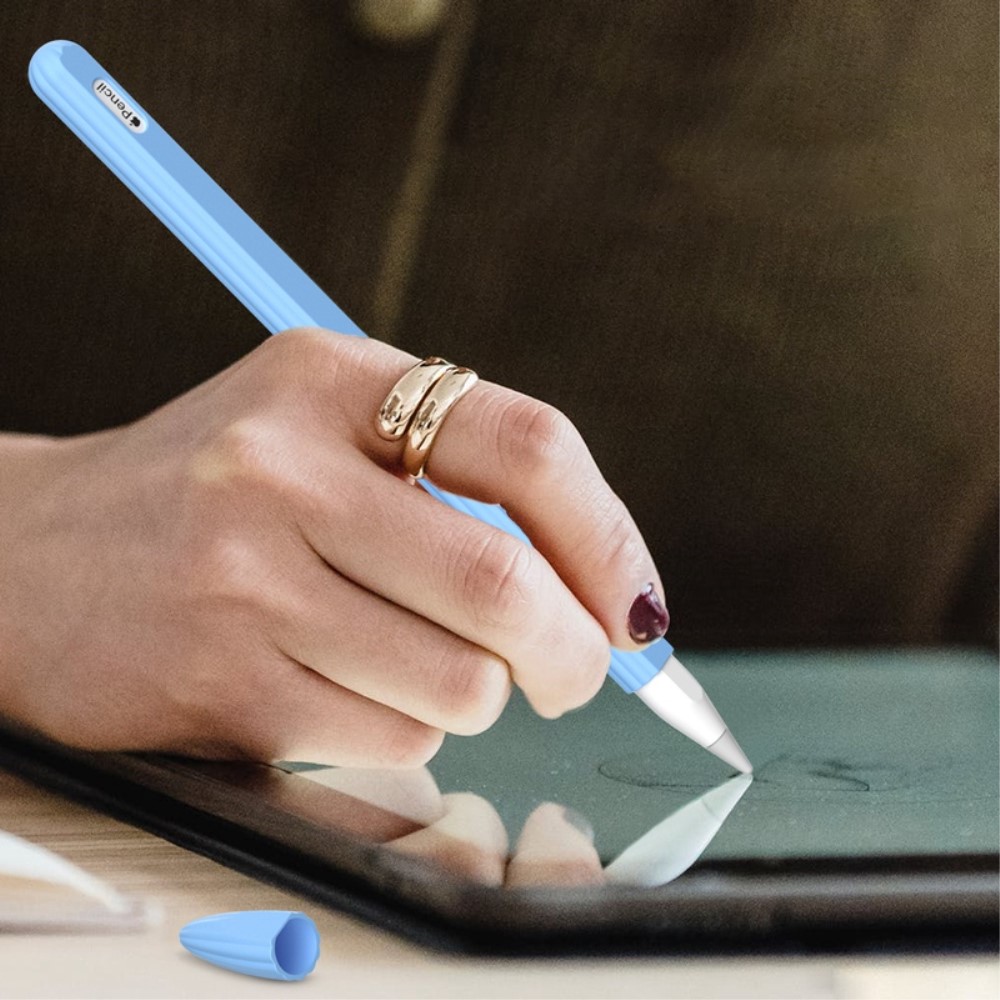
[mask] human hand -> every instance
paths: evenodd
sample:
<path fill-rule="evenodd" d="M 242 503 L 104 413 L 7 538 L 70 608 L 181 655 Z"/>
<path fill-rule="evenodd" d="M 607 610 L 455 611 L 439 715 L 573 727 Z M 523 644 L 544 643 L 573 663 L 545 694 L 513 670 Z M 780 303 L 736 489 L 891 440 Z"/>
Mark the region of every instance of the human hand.
<path fill-rule="evenodd" d="M 0 710 L 65 743 L 95 749 L 165 749 L 199 756 L 304 759 L 347 765 L 416 765 L 431 758 L 446 732 L 475 734 L 496 721 L 515 682 L 539 713 L 552 718 L 589 700 L 605 678 L 611 645 L 637 650 L 628 628 L 629 608 L 648 582 L 663 593 L 653 562 L 629 514 L 601 476 L 574 425 L 549 405 L 483 381 L 450 412 L 429 460 L 428 474 L 442 489 L 503 505 L 534 542 L 534 549 L 441 503 L 406 481 L 399 467 L 401 447 L 377 436 L 373 418 L 388 389 L 418 359 L 377 341 L 312 330 L 291 330 L 271 339 L 232 367 L 131 426 L 63 441 L 9 438 L 0 441 L 0 543 Z"/>
<path fill-rule="evenodd" d="M 528 815 L 513 847 L 500 815 L 487 800 L 471 792 L 442 793 L 426 767 L 388 772 L 369 769 L 336 768 L 308 771 L 296 775 L 303 787 L 295 804 L 296 811 L 325 826 L 350 833 L 393 850 L 434 864 L 452 875 L 490 886 L 520 888 L 550 885 L 560 887 L 602 884 L 606 881 L 589 822 L 578 812 L 553 802 L 543 802 Z M 322 794 L 308 795 L 308 786 L 322 786 Z"/>

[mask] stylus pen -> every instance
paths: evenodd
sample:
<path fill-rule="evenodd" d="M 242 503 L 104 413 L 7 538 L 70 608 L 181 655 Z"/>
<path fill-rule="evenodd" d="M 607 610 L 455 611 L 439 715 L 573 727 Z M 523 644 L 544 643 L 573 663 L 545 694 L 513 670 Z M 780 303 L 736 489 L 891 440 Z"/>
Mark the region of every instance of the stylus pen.
<path fill-rule="evenodd" d="M 272 334 L 297 326 L 318 326 L 349 335 L 366 336 L 300 268 L 289 258 L 88 52 L 75 43 L 57 39 L 40 47 L 29 62 L 29 81 L 40 98 L 224 284 Z M 609 673 L 626 692 L 634 693 L 669 724 L 741 771 L 750 771 L 752 767 L 698 682 L 674 657 L 671 645 L 661 638 L 638 653 L 613 648 Z M 447 493 L 424 479 L 418 482 L 426 491 L 449 506 L 531 543 L 502 507 Z"/>

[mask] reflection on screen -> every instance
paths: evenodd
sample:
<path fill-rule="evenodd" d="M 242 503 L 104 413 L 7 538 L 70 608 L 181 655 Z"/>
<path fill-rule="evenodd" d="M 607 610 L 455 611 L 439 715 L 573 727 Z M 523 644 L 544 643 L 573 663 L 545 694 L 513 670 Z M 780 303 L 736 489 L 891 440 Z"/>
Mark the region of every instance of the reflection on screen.
<path fill-rule="evenodd" d="M 995 659 L 984 653 L 910 654 L 782 654 L 687 658 L 756 765 L 753 781 L 738 782 L 726 765 L 664 725 L 635 701 L 609 686 L 591 704 L 554 722 L 537 718 L 517 696 L 496 726 L 480 737 L 450 737 L 428 768 L 409 773 L 316 768 L 301 773 L 408 826 L 372 839 L 490 885 L 593 884 L 606 881 L 649 886 L 663 884 L 708 860 L 996 853 L 998 846 L 997 672 Z"/>
<path fill-rule="evenodd" d="M 435 863 L 460 876 L 494 886 L 517 887 L 613 883 L 648 887 L 666 884 L 681 875 L 701 856 L 752 782 L 752 775 L 739 775 L 699 795 L 656 825 L 605 867 L 593 846 L 594 830 L 583 815 L 556 803 L 541 803 L 529 814 L 516 838 L 512 838 L 493 806 L 483 798 L 470 792 L 442 794 L 426 768 L 397 771 L 315 767 L 300 773 L 332 792 L 346 794 L 359 805 L 370 806 L 367 836 L 386 848 Z M 401 817 L 417 824 L 399 834 L 392 824 Z M 336 801 L 331 798 L 327 821 L 337 826 Z"/>

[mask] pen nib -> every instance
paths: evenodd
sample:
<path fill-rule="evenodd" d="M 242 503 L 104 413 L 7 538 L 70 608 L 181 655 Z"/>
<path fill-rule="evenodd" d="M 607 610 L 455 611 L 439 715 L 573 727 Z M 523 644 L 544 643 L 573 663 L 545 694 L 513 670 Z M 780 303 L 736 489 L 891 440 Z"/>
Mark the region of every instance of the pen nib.
<path fill-rule="evenodd" d="M 743 773 L 751 773 L 754 768 L 739 745 L 728 729 L 718 739 L 706 748 L 713 754 L 727 763 L 735 767 Z"/>

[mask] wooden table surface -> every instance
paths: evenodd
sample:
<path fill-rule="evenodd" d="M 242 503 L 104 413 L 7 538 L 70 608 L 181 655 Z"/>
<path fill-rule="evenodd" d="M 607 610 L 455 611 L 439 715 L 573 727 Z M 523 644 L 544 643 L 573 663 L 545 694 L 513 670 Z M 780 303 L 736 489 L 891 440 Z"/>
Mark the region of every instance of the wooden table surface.
<path fill-rule="evenodd" d="M 233 871 L 154 836 L 48 793 L 0 770 L 0 828 L 53 849 L 127 893 L 156 901 L 163 911 L 160 922 L 134 934 L 0 934 L 0 997 L 274 997 L 281 991 L 301 997 L 567 997 L 896 998 L 994 998 L 1000 985 L 997 960 L 993 957 L 809 958 L 491 960 L 443 955 L 427 951 L 363 923 Z M 301 983 L 285 984 L 248 978 L 202 963 L 181 949 L 176 934 L 187 921 L 211 913 L 250 908 L 302 909 L 315 919 L 321 934 L 321 957 L 314 973 Z"/>

